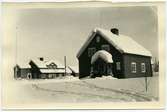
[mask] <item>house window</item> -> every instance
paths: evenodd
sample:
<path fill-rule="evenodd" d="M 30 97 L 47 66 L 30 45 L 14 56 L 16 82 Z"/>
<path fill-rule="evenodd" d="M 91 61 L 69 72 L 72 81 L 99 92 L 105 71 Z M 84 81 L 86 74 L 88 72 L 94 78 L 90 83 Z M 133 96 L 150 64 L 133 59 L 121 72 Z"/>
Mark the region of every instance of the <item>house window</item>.
<path fill-rule="evenodd" d="M 145 63 L 141 63 L 141 72 L 143 73 L 147 72 L 146 71 Z"/>
<path fill-rule="evenodd" d="M 103 50 L 105 50 L 109 52 L 110 50 L 110 46 L 108 45 L 102 45 L 101 48 Z"/>
<path fill-rule="evenodd" d="M 88 48 L 88 56 L 90 57 L 96 52 L 96 48 Z"/>
<path fill-rule="evenodd" d="M 52 62 L 51 64 L 47 65 L 46 66 L 50 69 L 56 69 L 57 67 L 57 65 L 56 64 Z"/>
<path fill-rule="evenodd" d="M 96 38 L 96 42 L 99 43 L 100 41 L 100 37 L 98 35 Z"/>
<path fill-rule="evenodd" d="M 116 62 L 116 68 L 117 70 L 121 70 L 120 62 Z"/>
<path fill-rule="evenodd" d="M 131 65 L 131 71 L 132 73 L 136 73 L 136 62 L 132 62 Z"/>

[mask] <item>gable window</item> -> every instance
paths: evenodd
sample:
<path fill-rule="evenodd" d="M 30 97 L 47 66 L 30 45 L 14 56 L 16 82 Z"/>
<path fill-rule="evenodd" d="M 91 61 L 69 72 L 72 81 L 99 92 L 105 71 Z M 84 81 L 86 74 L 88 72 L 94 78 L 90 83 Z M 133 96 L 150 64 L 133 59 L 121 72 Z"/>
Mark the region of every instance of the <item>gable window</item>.
<path fill-rule="evenodd" d="M 100 37 L 98 35 L 96 38 L 96 42 L 99 43 L 100 41 Z"/>
<path fill-rule="evenodd" d="M 116 62 L 116 68 L 117 70 L 121 70 L 121 67 L 120 62 Z"/>
<path fill-rule="evenodd" d="M 141 72 L 143 73 L 147 72 L 146 71 L 145 63 L 141 63 Z"/>
<path fill-rule="evenodd" d="M 103 50 L 105 50 L 109 52 L 110 50 L 110 46 L 108 45 L 102 45 L 101 48 Z"/>
<path fill-rule="evenodd" d="M 136 62 L 132 62 L 131 65 L 131 71 L 132 73 L 136 73 Z"/>
<path fill-rule="evenodd" d="M 88 48 L 88 56 L 90 57 L 96 52 L 96 48 L 92 47 L 93 48 Z"/>
<path fill-rule="evenodd" d="M 45 65 L 50 69 L 56 69 L 57 67 L 57 65 L 56 64 L 52 62 L 53 63 L 50 63 L 49 65 Z"/>

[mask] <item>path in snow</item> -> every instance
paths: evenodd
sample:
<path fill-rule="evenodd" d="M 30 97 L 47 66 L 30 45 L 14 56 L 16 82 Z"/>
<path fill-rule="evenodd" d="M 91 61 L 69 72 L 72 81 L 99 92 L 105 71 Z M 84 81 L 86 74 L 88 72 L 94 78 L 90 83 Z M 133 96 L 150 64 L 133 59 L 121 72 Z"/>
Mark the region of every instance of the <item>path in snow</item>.
<path fill-rule="evenodd" d="M 78 95 L 84 97 L 96 98 L 105 99 L 112 101 L 151 101 L 156 99 L 153 97 L 148 96 L 134 92 L 126 90 L 119 90 L 110 88 L 106 88 L 98 86 L 94 84 L 89 83 L 85 81 L 81 81 L 79 82 L 64 82 L 65 86 L 70 87 L 72 87 L 70 91 L 68 90 L 61 90 L 50 88 L 42 87 L 37 84 L 32 84 L 33 88 L 43 91 L 48 92 L 59 94 L 67 94 Z M 74 91 L 74 88 L 83 88 L 83 91 Z"/>

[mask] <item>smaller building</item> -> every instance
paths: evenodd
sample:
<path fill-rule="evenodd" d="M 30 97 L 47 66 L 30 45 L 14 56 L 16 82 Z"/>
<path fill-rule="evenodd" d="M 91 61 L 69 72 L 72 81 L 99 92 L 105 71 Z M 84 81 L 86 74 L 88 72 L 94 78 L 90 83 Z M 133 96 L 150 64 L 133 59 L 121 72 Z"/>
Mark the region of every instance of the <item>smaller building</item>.
<path fill-rule="evenodd" d="M 53 78 L 62 77 L 67 75 L 71 75 L 72 71 L 67 67 L 56 60 L 50 60 L 52 61 L 44 60 L 44 58 L 38 58 L 40 59 L 35 59 L 30 61 L 29 64 L 31 66 L 31 70 L 32 78 L 35 79 L 49 79 Z"/>
<path fill-rule="evenodd" d="M 31 78 L 31 68 L 28 66 L 23 66 L 25 67 L 21 66 L 21 68 L 17 63 L 16 66 L 14 68 L 14 78 L 16 79 L 21 78 L 25 79 L 26 78 Z"/>

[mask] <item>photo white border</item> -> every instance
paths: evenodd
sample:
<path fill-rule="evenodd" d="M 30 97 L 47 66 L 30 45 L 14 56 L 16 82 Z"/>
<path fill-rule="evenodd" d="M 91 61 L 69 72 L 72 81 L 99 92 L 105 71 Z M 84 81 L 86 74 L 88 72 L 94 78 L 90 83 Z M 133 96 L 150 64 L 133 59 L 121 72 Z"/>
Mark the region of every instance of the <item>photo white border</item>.
<path fill-rule="evenodd" d="M 75 103 L 68 104 L 70 103 L 52 103 L 46 102 L 42 104 L 37 104 L 35 105 L 30 102 L 30 104 L 24 104 L 16 105 L 10 104 L 10 102 L 7 104 L 3 104 L 3 108 L 6 109 L 164 109 L 165 105 L 165 93 L 164 95 L 165 89 L 165 42 L 165 6 L 164 2 L 148 3 L 126 3 L 112 4 L 104 2 L 89 2 L 87 3 L 85 2 L 81 4 L 79 3 L 32 3 L 18 3 L 20 4 L 14 3 L 2 3 L 4 9 L 4 7 L 21 8 L 59 8 L 64 7 L 62 8 L 79 7 L 107 7 L 111 6 L 116 7 L 120 6 L 124 7 L 135 6 L 157 6 L 158 10 L 158 24 L 159 50 L 159 61 L 160 65 L 159 80 L 159 93 L 160 97 L 158 102 L 135 102 L 127 103 L 129 102 L 117 103 L 114 102 L 110 103 L 81 103 L 83 104 Z M 3 69 L 3 74 L 1 75 L 4 75 L 5 71 L 5 69 Z M 3 60 L 7 58 L 2 58 L 3 62 L 5 62 L 5 60 Z M 5 49 L 1 49 L 4 51 L 5 51 Z M 10 42 L 13 42 L 11 39 Z M 9 44 L 8 42 L 5 44 Z M 44 107 L 46 108 L 41 108 Z M 111 106 L 112 104 L 112 108 Z"/>

